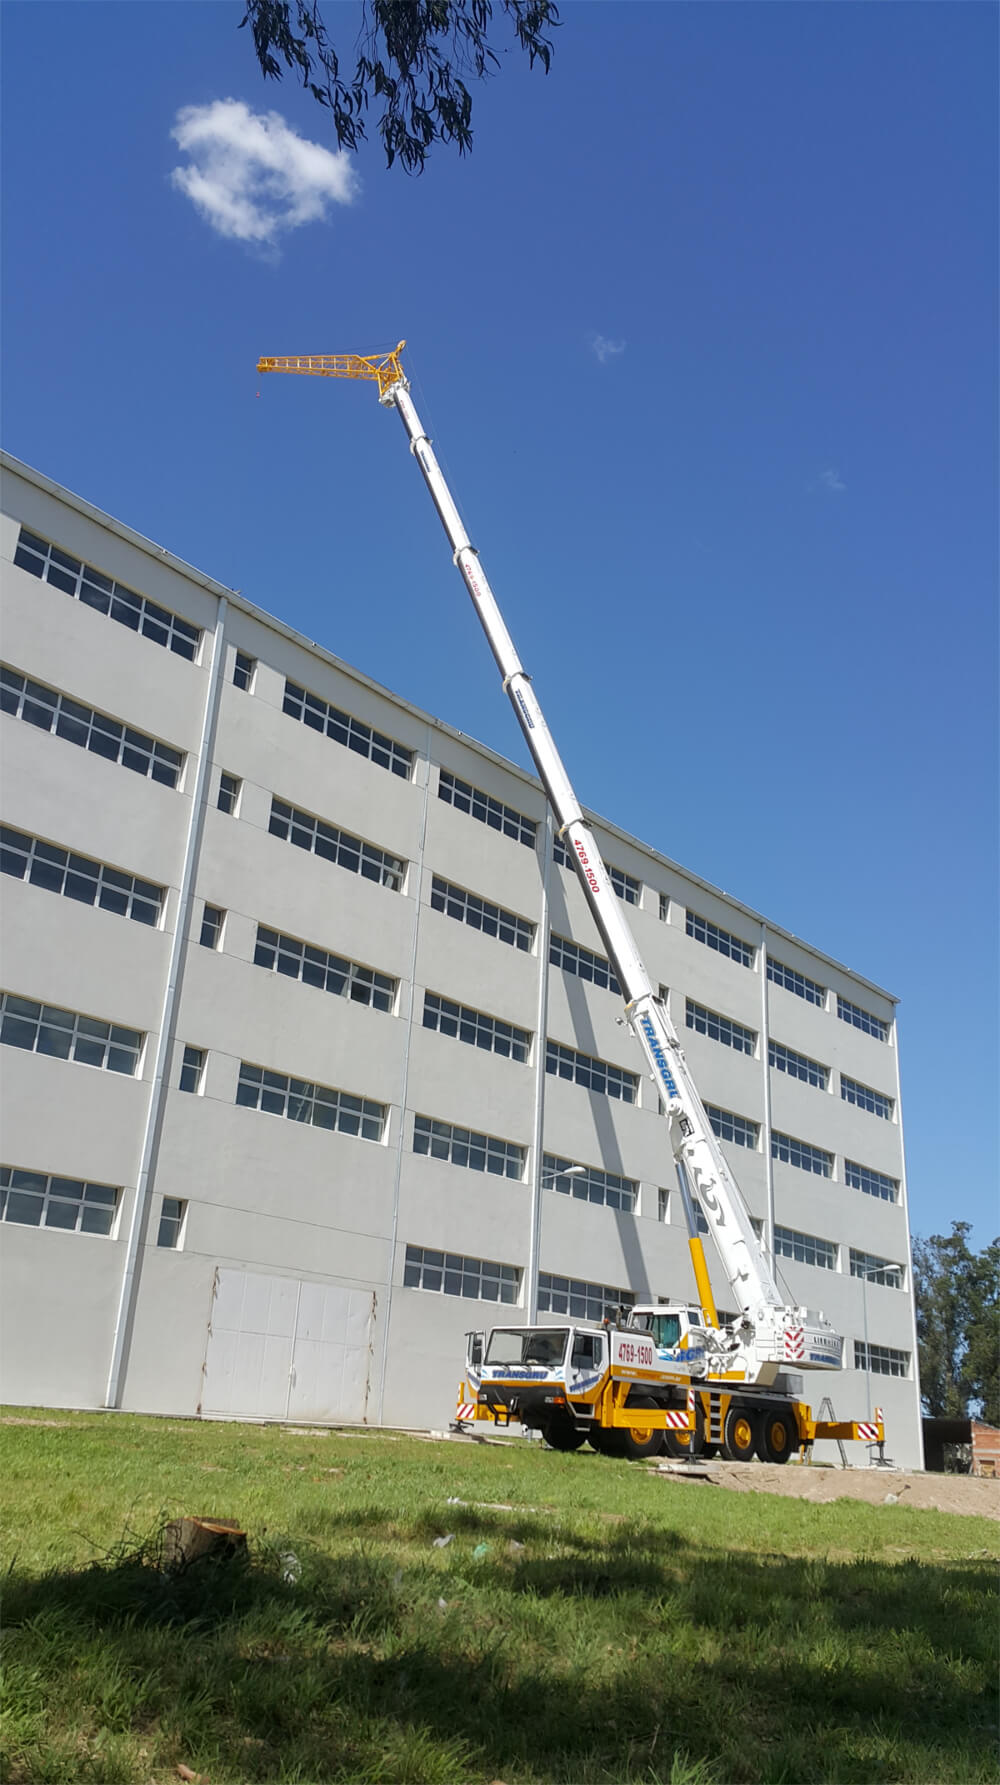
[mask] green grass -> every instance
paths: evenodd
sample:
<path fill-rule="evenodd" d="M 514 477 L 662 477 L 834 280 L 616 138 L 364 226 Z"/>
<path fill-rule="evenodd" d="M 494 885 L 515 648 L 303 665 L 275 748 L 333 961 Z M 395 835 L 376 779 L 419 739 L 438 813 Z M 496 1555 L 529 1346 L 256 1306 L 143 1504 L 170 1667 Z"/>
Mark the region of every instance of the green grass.
<path fill-rule="evenodd" d="M 6 1707 L 3 1778 L 10 1785 L 162 1785 L 184 1764 L 218 1785 L 268 1781 L 353 1785 L 541 1785 L 807 1785 L 813 1781 L 931 1785 L 996 1779 L 995 1525 L 984 1520 L 859 1503 L 816 1504 L 655 1478 L 638 1466 L 528 1449 L 429 1444 L 380 1434 L 295 1436 L 277 1429 L 60 1414 L 61 1424 L 3 1427 Z M 181 1513 L 238 1518 L 251 1536 L 247 1563 L 200 1564 L 171 1580 L 152 1565 L 162 1520 Z"/>

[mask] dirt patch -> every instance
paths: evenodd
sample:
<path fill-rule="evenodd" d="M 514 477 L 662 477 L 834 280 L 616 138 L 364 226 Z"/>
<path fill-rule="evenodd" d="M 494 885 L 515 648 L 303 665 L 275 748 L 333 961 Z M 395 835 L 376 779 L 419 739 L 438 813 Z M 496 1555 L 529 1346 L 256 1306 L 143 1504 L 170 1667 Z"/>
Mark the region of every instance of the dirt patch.
<path fill-rule="evenodd" d="M 891 1495 L 901 1505 L 1000 1520 L 1000 1481 L 964 1476 L 890 1470 L 856 1470 L 713 1461 L 706 1466 L 710 1481 L 736 1492 L 765 1492 L 824 1504 L 840 1499 L 860 1500 L 872 1504 L 892 1504 Z"/>

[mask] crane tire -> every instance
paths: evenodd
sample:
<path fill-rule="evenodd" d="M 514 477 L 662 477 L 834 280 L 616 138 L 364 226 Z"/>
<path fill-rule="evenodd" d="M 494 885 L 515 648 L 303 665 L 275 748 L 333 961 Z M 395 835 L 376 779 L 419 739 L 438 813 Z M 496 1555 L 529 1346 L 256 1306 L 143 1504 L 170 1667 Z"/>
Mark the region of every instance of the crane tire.
<path fill-rule="evenodd" d="M 626 1428 L 622 1430 L 623 1444 L 623 1453 L 627 1460 L 641 1460 L 655 1458 L 662 1453 L 664 1433 L 658 1429 L 647 1431 Z M 627 1407 L 644 1410 L 655 1410 L 657 1403 L 651 1397 L 643 1395 L 631 1395 Z"/>
<path fill-rule="evenodd" d="M 624 1432 L 619 1429 L 610 1429 L 594 1425 L 588 1440 L 592 1448 L 602 1456 L 619 1459 L 624 1457 Z"/>
<path fill-rule="evenodd" d="M 724 1456 L 730 1461 L 748 1462 L 755 1456 L 758 1442 L 758 1423 L 756 1411 L 743 1404 L 734 1402 L 728 1409 L 724 1423 L 723 1442 Z"/>
<path fill-rule="evenodd" d="M 798 1426 L 791 1407 L 781 1406 L 765 1410 L 760 1421 L 760 1433 L 759 1454 L 762 1461 L 777 1464 L 786 1464 L 798 1443 Z"/>
<path fill-rule="evenodd" d="M 664 1432 L 664 1450 L 666 1455 L 673 1460 L 693 1460 L 703 1455 L 706 1451 L 704 1414 L 700 1404 L 696 1409 L 694 1432 L 668 1430 Z"/>
<path fill-rule="evenodd" d="M 542 1429 L 542 1436 L 547 1446 L 558 1452 L 574 1452 L 582 1447 L 586 1434 L 578 1429 L 569 1418 L 552 1417 Z"/>

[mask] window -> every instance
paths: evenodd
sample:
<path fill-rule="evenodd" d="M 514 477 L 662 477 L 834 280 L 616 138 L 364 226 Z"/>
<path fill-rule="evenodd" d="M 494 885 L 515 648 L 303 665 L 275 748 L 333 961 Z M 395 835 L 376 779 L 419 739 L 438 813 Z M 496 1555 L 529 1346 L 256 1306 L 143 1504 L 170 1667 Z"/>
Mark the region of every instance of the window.
<path fill-rule="evenodd" d="M 130 1076 L 136 1075 L 144 1037 L 138 1031 L 7 993 L 0 993 L 0 1043 L 58 1058 L 67 1059 Z"/>
<path fill-rule="evenodd" d="M 396 979 L 258 924 L 254 960 L 256 965 L 389 1014 L 394 1012 L 398 983 Z"/>
<path fill-rule="evenodd" d="M 697 1197 L 692 1196 L 692 1204 L 695 1217 L 697 1235 L 706 1236 L 709 1232 L 709 1224 L 701 1203 Z"/>
<path fill-rule="evenodd" d="M 403 1280 L 405 1286 L 474 1299 L 516 1304 L 519 1298 L 521 1273 L 518 1267 L 415 1246 L 407 1244 Z"/>
<path fill-rule="evenodd" d="M 889 1024 L 873 1014 L 837 994 L 837 1011 L 838 1017 L 881 1041 L 888 1041 L 889 1033 Z"/>
<path fill-rule="evenodd" d="M 286 679 L 283 712 L 402 778 L 410 779 L 414 753 L 393 740 L 290 681 Z"/>
<path fill-rule="evenodd" d="M 842 1100 L 866 1110 L 885 1120 L 892 1120 L 893 1116 L 894 1102 L 892 1098 L 841 1073 L 840 1079 Z"/>
<path fill-rule="evenodd" d="M 608 863 L 604 863 L 613 888 L 619 898 L 634 906 L 640 906 L 641 882 L 620 868 Z"/>
<path fill-rule="evenodd" d="M 874 1343 L 866 1344 L 858 1340 L 854 1340 L 854 1359 L 855 1369 L 888 1376 L 905 1377 L 910 1374 L 910 1353 Z"/>
<path fill-rule="evenodd" d="M 705 1102 L 704 1109 L 716 1138 L 753 1150 L 757 1150 L 759 1137 L 759 1123 L 750 1119 Z"/>
<path fill-rule="evenodd" d="M 850 1252 L 850 1276 L 895 1289 L 903 1289 L 903 1271 L 900 1265 L 876 1255 L 872 1255 L 851 1247 Z"/>
<path fill-rule="evenodd" d="M 826 988 L 806 976 L 769 955 L 767 962 L 767 976 L 769 980 L 818 1007 L 825 1008 L 827 992 Z"/>
<path fill-rule="evenodd" d="M 179 1089 L 184 1093 L 201 1094 L 206 1057 L 206 1050 L 185 1045 L 179 1084 Z"/>
<path fill-rule="evenodd" d="M 107 910 L 153 927 L 159 924 L 165 889 L 97 861 L 2 825 L 0 829 L 0 871 L 80 902 Z"/>
<path fill-rule="evenodd" d="M 621 996 L 621 991 L 616 977 L 608 961 L 602 956 L 584 946 L 551 932 L 550 939 L 550 963 L 582 979 Z"/>
<path fill-rule="evenodd" d="M 687 1027 L 737 1051 L 752 1056 L 756 1053 L 757 1037 L 756 1032 L 733 1019 L 707 1009 L 688 998 L 686 1004 L 686 1023 Z"/>
<path fill-rule="evenodd" d="M 660 1187 L 658 1190 L 658 1219 L 662 1222 L 669 1222 L 670 1196 L 669 1189 Z"/>
<path fill-rule="evenodd" d="M 66 1231 L 108 1236 L 112 1233 L 120 1190 L 116 1187 L 5 1166 L 0 1168 L 0 1220 L 23 1225 L 54 1227 Z"/>
<path fill-rule="evenodd" d="M 254 658 L 243 652 L 237 650 L 235 656 L 232 682 L 238 689 L 252 693 L 257 664 Z"/>
<path fill-rule="evenodd" d="M 424 997 L 423 1027 L 524 1064 L 528 1062 L 531 1043 L 530 1033 L 507 1022 L 451 1001 L 428 990 Z"/>
<path fill-rule="evenodd" d="M 637 1102 L 639 1077 L 625 1069 L 550 1040 L 546 1049 L 546 1072 L 589 1089 L 631 1104 Z"/>
<path fill-rule="evenodd" d="M 377 1142 L 383 1139 L 388 1107 L 365 1098 L 277 1073 L 243 1062 L 240 1068 L 236 1104 L 304 1123 Z"/>
<path fill-rule="evenodd" d="M 572 867 L 572 860 L 569 847 L 563 835 L 558 831 L 554 833 L 553 846 L 553 859 L 556 865 L 563 867 Z"/>
<path fill-rule="evenodd" d="M 526 1149 L 521 1145 L 432 1119 L 418 1114 L 414 1122 L 413 1150 L 415 1154 L 432 1157 L 464 1168 L 521 1181 L 524 1176 Z"/>
<path fill-rule="evenodd" d="M 754 963 L 754 949 L 748 944 L 688 908 L 686 912 L 686 934 L 710 948 L 748 968 L 752 968 Z"/>
<path fill-rule="evenodd" d="M 545 1153 L 543 1157 L 543 1186 L 582 1201 L 605 1206 L 628 1213 L 634 1213 L 638 1194 L 638 1182 L 595 1167 L 582 1166 L 566 1158 Z"/>
<path fill-rule="evenodd" d="M 201 946 L 214 950 L 220 948 L 226 914 L 224 910 L 206 903 L 203 909 L 202 923 L 199 941 Z"/>
<path fill-rule="evenodd" d="M 476 895 L 455 886 L 434 875 L 432 881 L 431 908 L 526 952 L 530 952 L 533 946 L 535 927 L 533 923 Z"/>
<path fill-rule="evenodd" d="M 13 563 L 42 580 L 50 583 L 87 606 L 122 624 L 189 660 L 197 658 L 201 635 L 200 630 L 147 598 L 130 590 L 84 563 L 22 528 Z"/>
<path fill-rule="evenodd" d="M 560 1276 L 540 1271 L 538 1282 L 538 1311 L 598 1322 L 602 1320 L 607 1310 L 633 1305 L 635 1298 L 630 1290 Z"/>
<path fill-rule="evenodd" d="M 330 861 L 347 870 L 398 892 L 402 890 L 406 867 L 404 860 L 329 824 L 274 797 L 268 827 L 271 834 Z"/>
<path fill-rule="evenodd" d="M 659 912 L 659 920 L 665 923 L 669 922 L 670 908 L 670 901 L 669 897 L 666 893 L 660 892 L 658 904 Z"/>
<path fill-rule="evenodd" d="M 894 1203 L 898 1201 L 899 1181 L 882 1173 L 853 1161 L 845 1158 L 845 1180 L 848 1186 L 856 1188 L 869 1195 Z"/>
<path fill-rule="evenodd" d="M 6 667 L 0 667 L 0 710 L 169 787 L 177 788 L 183 761 L 182 753 L 156 739 L 68 697 L 62 693 Z"/>
<path fill-rule="evenodd" d="M 442 768 L 439 772 L 438 795 L 440 799 L 494 829 L 530 848 L 535 846 L 537 831 L 536 822 Z"/>
<path fill-rule="evenodd" d="M 217 802 L 217 806 L 220 811 L 227 815 L 237 816 L 242 785 L 242 780 L 233 774 L 225 771 L 221 773 Z"/>
<path fill-rule="evenodd" d="M 158 1248 L 173 1249 L 181 1249 L 183 1240 L 183 1232 L 188 1203 L 178 1198 L 164 1197 L 162 1201 L 160 1219 L 156 1243 Z"/>
<path fill-rule="evenodd" d="M 817 1088 L 824 1090 L 828 1089 L 829 1075 L 829 1068 L 781 1044 L 771 1041 L 769 1045 L 769 1063 L 771 1067 L 797 1078 Z"/>
<path fill-rule="evenodd" d="M 837 1248 L 833 1242 L 777 1225 L 774 1230 L 775 1255 L 829 1270 L 836 1270 Z"/>
<path fill-rule="evenodd" d="M 818 1147 L 776 1131 L 772 1131 L 772 1157 L 814 1174 L 829 1178 L 833 1176 L 833 1155 Z"/>

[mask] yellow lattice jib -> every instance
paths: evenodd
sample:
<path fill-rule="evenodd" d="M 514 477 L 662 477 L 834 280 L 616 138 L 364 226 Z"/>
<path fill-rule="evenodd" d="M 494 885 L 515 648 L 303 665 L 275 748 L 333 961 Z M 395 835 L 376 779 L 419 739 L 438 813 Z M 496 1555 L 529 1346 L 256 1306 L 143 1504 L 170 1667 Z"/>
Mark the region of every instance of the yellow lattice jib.
<path fill-rule="evenodd" d="M 402 339 L 389 355 L 365 357 L 353 354 L 288 355 L 260 358 L 257 367 L 258 373 L 283 372 L 320 376 L 377 380 L 381 397 L 397 383 L 406 383 L 399 356 L 406 342 Z"/>

